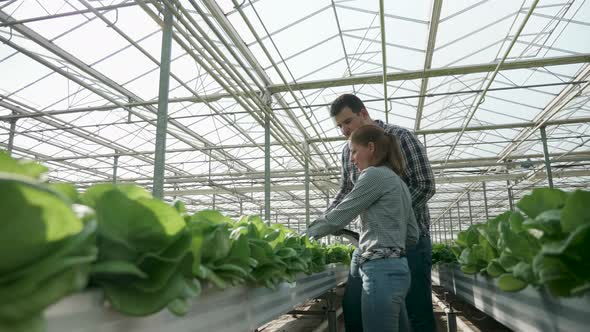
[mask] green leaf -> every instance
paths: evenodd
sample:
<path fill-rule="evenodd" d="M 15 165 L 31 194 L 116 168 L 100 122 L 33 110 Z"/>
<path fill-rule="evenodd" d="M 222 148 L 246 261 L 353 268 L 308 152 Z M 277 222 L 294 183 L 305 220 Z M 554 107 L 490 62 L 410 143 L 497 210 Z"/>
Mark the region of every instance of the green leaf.
<path fill-rule="evenodd" d="M 47 330 L 45 322 L 41 314 L 37 314 L 27 318 L 23 320 L 15 321 L 4 321 L 0 320 L 0 331 L 13 332 L 44 332 Z"/>
<path fill-rule="evenodd" d="M 545 234 L 553 236 L 553 235 L 557 235 L 562 233 L 561 226 L 561 210 L 554 209 L 552 210 L 548 210 L 541 213 L 534 219 L 528 219 L 522 224 L 526 228 L 531 228 L 541 230 Z"/>
<path fill-rule="evenodd" d="M 159 252 L 170 245 L 185 227 L 185 222 L 175 209 L 162 201 L 150 198 L 143 198 L 131 199 L 123 192 L 117 189 L 113 189 L 102 194 L 96 205 L 96 212 L 99 225 L 99 234 L 104 237 L 117 240 L 140 253 Z M 113 251 L 110 247 L 100 246 L 100 251 Z M 117 257 L 115 252 L 112 257 Z"/>
<path fill-rule="evenodd" d="M 203 243 L 201 251 L 201 257 L 202 263 L 206 263 L 215 262 L 228 256 L 231 249 L 230 231 L 225 224 L 220 224 L 206 230 L 203 235 Z"/>
<path fill-rule="evenodd" d="M 498 228 L 498 224 L 502 222 L 507 223 L 511 215 L 511 211 L 508 211 L 503 213 L 495 218 L 490 220 L 489 219 L 487 223 L 477 226 L 478 233 L 484 237 L 493 248 L 497 248 L 497 243 L 499 236 Z M 481 243 L 481 239 L 477 242 Z"/>
<path fill-rule="evenodd" d="M 498 279 L 498 285 L 501 290 L 509 292 L 517 292 L 527 287 L 528 284 L 526 282 L 519 279 L 510 274 L 502 274 Z"/>
<path fill-rule="evenodd" d="M 517 257 L 525 261 L 530 263 L 540 247 L 540 242 L 533 236 L 526 232 L 515 233 L 507 227 L 507 223 L 500 223 L 500 239 L 503 246 L 498 246 L 501 250 L 505 250 Z"/>
<path fill-rule="evenodd" d="M 518 233 L 519 232 L 524 231 L 523 225 L 524 219 L 523 215 L 519 212 L 517 211 L 513 211 L 515 212 L 512 212 L 509 219 L 510 229 L 514 232 Z"/>
<path fill-rule="evenodd" d="M 537 275 L 539 282 L 545 286 L 552 295 L 559 296 L 570 296 L 576 287 L 582 283 L 577 279 L 570 267 L 570 266 L 563 257 L 538 254 L 533 261 L 533 272 Z"/>
<path fill-rule="evenodd" d="M 114 309 L 122 313 L 133 316 L 146 316 L 160 311 L 177 298 L 183 298 L 183 294 L 185 293 L 186 283 L 183 276 L 179 273 L 175 273 L 165 287 L 153 292 L 146 292 L 122 283 L 113 282 L 105 280 L 101 281 L 100 284 L 104 290 L 107 298 Z"/>
<path fill-rule="evenodd" d="M 131 200 L 135 200 L 141 198 L 152 198 L 151 194 L 143 188 L 136 185 L 128 184 L 122 184 L 116 185 L 109 183 L 103 183 L 94 185 L 87 189 L 84 193 L 80 198 L 80 201 L 84 204 L 89 206 L 95 208 L 97 203 L 102 197 L 105 194 L 110 192 L 114 190 L 118 191 Z"/>
<path fill-rule="evenodd" d="M 580 226 L 590 224 L 590 192 L 581 190 L 577 190 L 570 195 L 562 211 L 561 225 L 564 232 L 571 232 Z"/>
<path fill-rule="evenodd" d="M 538 188 L 533 190 L 531 194 L 523 197 L 517 204 L 518 208 L 531 218 L 535 218 L 544 211 L 555 209 L 560 209 L 565 205 L 568 194 L 558 189 L 542 188 Z"/>
<path fill-rule="evenodd" d="M 190 223 L 197 223 L 201 222 L 217 224 L 228 223 L 233 223 L 233 220 L 227 217 L 223 216 L 220 212 L 213 210 L 203 210 L 196 213 L 190 217 Z"/>
<path fill-rule="evenodd" d="M 503 251 L 498 259 L 498 263 L 501 265 L 504 270 L 511 271 L 514 266 L 520 262 L 518 257 L 505 251 Z"/>
<path fill-rule="evenodd" d="M 492 260 L 488 265 L 486 269 L 486 273 L 492 277 L 495 278 L 506 272 L 498 262 L 497 260 Z"/>
<path fill-rule="evenodd" d="M 156 291 L 163 288 L 177 271 L 179 265 L 189 251 L 190 246 L 191 236 L 187 233 L 186 232 L 160 254 L 154 255 L 146 255 L 143 260 L 138 261 L 138 266 L 140 270 L 145 272 L 148 277 L 131 283 L 130 286 L 145 291 Z"/>
<path fill-rule="evenodd" d="M 541 251 L 543 254 L 556 255 L 566 254 L 575 258 L 581 261 L 586 261 L 590 260 L 590 223 L 579 227 L 566 238 L 562 241 L 557 241 L 544 244 Z"/>
<path fill-rule="evenodd" d="M 523 262 L 519 262 L 518 264 L 513 267 L 512 272 L 513 276 L 517 278 L 530 284 L 534 284 L 536 283 L 536 279 L 533 272 L 531 264 Z"/>
<path fill-rule="evenodd" d="M 13 174 L 17 174 L 21 175 L 35 179 L 40 179 L 48 170 L 47 168 L 33 161 L 20 160 L 16 160 L 10 157 L 8 153 L 4 151 L 0 151 L 0 172 L 8 173 Z"/>
<path fill-rule="evenodd" d="M 125 261 L 108 261 L 99 263 L 93 265 L 91 269 L 91 274 L 126 275 L 132 276 L 140 278 L 147 278 L 148 276 L 145 272 L 141 271 L 137 266 L 132 263 Z"/>
<path fill-rule="evenodd" d="M 0 321 L 14 321 L 26 319 L 39 314 L 47 307 L 70 293 L 81 290 L 86 286 L 87 280 L 88 270 L 87 266 L 76 266 L 54 275 L 40 283 L 35 289 L 26 296 L 16 298 L 9 302 L 0 305 Z"/>
<path fill-rule="evenodd" d="M 461 265 L 461 271 L 466 274 L 475 274 L 480 271 L 479 270 L 478 268 L 472 265 Z"/>
<path fill-rule="evenodd" d="M 74 184 L 69 183 L 65 183 L 61 182 L 63 183 L 51 183 L 47 186 L 53 190 L 60 193 L 65 197 L 69 199 L 72 202 L 78 202 L 80 198 L 79 194 Z"/>
<path fill-rule="evenodd" d="M 184 203 L 180 200 L 176 199 L 172 204 L 173 206 L 177 211 L 180 215 L 186 215 L 187 213 L 186 207 Z"/>
<path fill-rule="evenodd" d="M 177 298 L 169 303 L 167 307 L 170 312 L 177 316 L 183 316 L 189 312 L 190 310 L 190 303 L 189 299 L 183 298 Z"/>
<path fill-rule="evenodd" d="M 0 275 L 25 267 L 34 263 L 58 248 L 63 240 L 82 231 L 83 223 L 76 217 L 71 208 L 59 197 L 49 191 L 45 191 L 17 180 L 0 180 L 1 187 L 0 194 L 0 211 L 2 218 L 0 225 L 0 252 L 13 254 L 3 256 L 0 262 Z"/>

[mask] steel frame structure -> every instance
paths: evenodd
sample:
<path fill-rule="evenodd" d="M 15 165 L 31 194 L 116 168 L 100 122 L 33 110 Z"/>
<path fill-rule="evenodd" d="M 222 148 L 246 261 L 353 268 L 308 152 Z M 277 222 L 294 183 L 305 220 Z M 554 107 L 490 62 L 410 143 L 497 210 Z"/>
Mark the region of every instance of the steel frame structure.
<path fill-rule="evenodd" d="M 338 94 L 352 92 L 364 99 L 371 116 L 413 129 L 426 148 L 437 178 L 437 193 L 430 201 L 433 240 L 438 241 L 453 238 L 459 230 L 515 207 L 515 203 L 532 188 L 550 185 L 567 191 L 590 186 L 590 31 L 589 2 L 576 0 L 547 4 L 534 0 L 498 4 L 485 0 L 462 6 L 441 0 L 429 0 L 429 9 L 380 1 L 310 1 L 283 3 L 281 8 L 269 1 L 160 0 L 34 1 L 13 0 L 0 2 L 0 147 L 17 157 L 36 159 L 50 167 L 50 180 L 75 182 L 83 189 L 98 182 L 135 183 L 148 187 L 165 200 L 182 199 L 192 211 L 213 207 L 234 216 L 246 213 L 264 215 L 265 219 L 301 229 L 322 212 L 338 189 L 341 145 L 345 144 L 325 109 Z"/>

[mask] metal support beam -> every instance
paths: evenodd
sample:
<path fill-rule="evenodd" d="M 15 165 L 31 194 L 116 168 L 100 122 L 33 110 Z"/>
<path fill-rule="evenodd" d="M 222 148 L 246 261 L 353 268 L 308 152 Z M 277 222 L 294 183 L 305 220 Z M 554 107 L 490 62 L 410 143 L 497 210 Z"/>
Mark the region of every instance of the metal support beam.
<path fill-rule="evenodd" d="M 468 201 L 468 205 L 469 217 L 470 225 L 473 225 L 473 218 L 472 211 L 471 198 L 470 191 L 468 191 L 467 194 Z"/>
<path fill-rule="evenodd" d="M 547 142 L 546 130 L 545 126 L 541 126 L 540 128 L 541 138 L 543 146 L 544 157 L 545 163 L 545 167 L 547 176 L 547 180 L 550 188 L 553 188 L 553 180 L 551 168 L 551 163 L 549 158 L 549 154 Z"/>
<path fill-rule="evenodd" d="M 270 140 L 270 135 L 271 131 L 270 124 L 270 107 L 269 107 L 264 117 L 264 135 L 265 147 L 264 151 L 265 169 L 265 179 L 264 183 L 265 191 L 265 219 L 270 225 L 271 201 L 271 190 L 270 192 L 271 184 L 271 176 L 270 157 L 271 153 Z M 265 95 L 265 103 L 270 106 L 271 103 L 271 95 L 267 92 Z"/>
<path fill-rule="evenodd" d="M 136 1 L 129 3 L 121 3 L 121 4 L 105 6 L 101 7 L 97 7 L 91 10 L 79 10 L 57 14 L 36 17 L 19 20 L 15 20 L 8 22 L 0 22 L 0 27 L 8 27 L 21 24 L 41 21 L 46 20 L 52 20 L 58 18 L 80 15 L 92 12 L 93 11 L 110 11 L 116 9 L 133 6 L 137 5 Z M 148 2 L 150 0 L 143 0 Z"/>
<path fill-rule="evenodd" d="M 485 85 L 484 91 L 478 95 L 477 99 L 475 99 L 471 107 L 462 124 L 462 129 L 456 137 L 455 137 L 453 145 L 448 151 L 445 160 L 448 161 L 451 157 L 457 145 L 461 139 L 465 131 L 480 106 L 485 100 L 485 96 L 489 88 L 490 88 L 499 72 L 517 41 L 521 33 L 524 29 L 539 0 L 533 0 L 533 1 L 514 36 L 511 37 L 511 41 L 500 61 L 493 72 Z"/>
<path fill-rule="evenodd" d="M 495 125 L 474 126 L 465 128 L 464 132 L 473 131 L 481 131 L 505 129 L 518 128 L 533 128 L 538 126 L 538 122 L 528 122 L 510 123 Z M 553 126 L 573 124 L 586 123 L 590 123 L 590 117 L 580 117 L 582 118 L 577 118 L 554 120 L 544 122 L 544 126 Z M 433 129 L 422 130 L 418 130 L 414 132 L 417 135 L 432 135 L 448 133 L 454 133 L 461 132 L 463 128 L 461 127 L 453 127 L 449 128 Z M 325 138 L 321 140 L 317 139 L 312 139 L 307 142 L 311 143 L 316 143 L 320 141 L 326 142 L 343 141 L 347 138 L 340 136 Z M 0 120 L 2 120 L 1 116 Z"/>
<path fill-rule="evenodd" d="M 508 199 L 510 211 L 514 211 L 514 202 L 512 190 L 511 184 L 510 180 L 506 180 L 507 187 Z"/>
<path fill-rule="evenodd" d="M 11 119 L 10 121 L 9 119 L 10 125 L 10 129 L 7 148 L 9 155 L 12 155 L 13 146 L 14 144 L 14 140 L 16 129 L 16 125 L 17 119 Z M 14 110 L 12 113 L 15 114 Z"/>
<path fill-rule="evenodd" d="M 387 74 L 386 81 L 398 81 L 437 77 L 493 72 L 498 66 L 497 62 L 482 64 L 439 68 L 424 70 L 409 71 Z M 383 75 L 368 75 L 364 76 L 356 76 L 337 79 L 332 79 L 283 84 L 270 85 L 269 88 L 272 93 L 291 91 L 326 88 L 344 86 L 348 86 L 356 84 L 379 84 L 383 82 Z M 543 67 L 590 62 L 590 54 L 581 54 L 581 55 L 557 57 L 551 57 L 539 59 L 532 59 L 512 61 L 503 63 L 499 71 Z"/>
<path fill-rule="evenodd" d="M 379 0 L 380 10 L 379 14 L 380 18 L 381 40 L 382 65 L 383 79 L 384 105 L 385 119 L 385 123 L 389 123 L 389 117 L 387 83 L 387 61 L 386 50 L 387 46 L 386 42 L 385 23 L 384 0 Z"/>
<path fill-rule="evenodd" d="M 173 16 L 172 9 L 164 5 L 164 22 L 162 40 L 160 74 L 159 99 L 158 106 L 155 151 L 154 171 L 153 194 L 154 198 L 163 198 L 164 171 L 165 167 L 165 158 L 168 109 L 169 80 L 170 78 L 171 48 Z"/>
<path fill-rule="evenodd" d="M 452 211 L 453 210 L 449 209 L 449 215 L 450 231 L 450 239 L 452 242 L 453 238 L 453 226 Z"/>
<path fill-rule="evenodd" d="M 457 214 L 458 224 L 459 232 L 463 231 L 462 230 L 461 222 L 462 223 L 461 217 L 460 206 L 460 202 L 457 202 Z"/>
<path fill-rule="evenodd" d="M 309 227 L 310 221 L 310 183 L 309 160 L 310 157 L 309 152 L 309 144 L 305 142 L 304 141 L 305 161 L 305 180 L 304 184 L 305 188 L 305 216 L 306 228 Z"/>
<path fill-rule="evenodd" d="M 117 155 L 116 154 L 113 158 L 113 175 L 112 182 L 113 184 L 117 184 L 117 176 L 118 166 L 119 156 Z"/>
<path fill-rule="evenodd" d="M 443 0 L 434 0 L 432 12 L 429 29 L 429 34 L 426 51 L 426 54 L 423 68 L 427 70 L 431 68 L 432 60 L 435 47 L 436 38 L 442 5 Z M 426 93 L 428 85 L 428 78 L 422 78 L 420 90 L 420 97 L 418 102 L 417 113 L 416 113 L 414 130 L 420 129 L 421 120 L 425 101 L 426 97 Z"/>
<path fill-rule="evenodd" d="M 486 181 L 482 182 L 483 195 L 484 201 L 484 206 L 485 210 L 486 220 L 489 220 L 488 203 L 486 189 Z"/>

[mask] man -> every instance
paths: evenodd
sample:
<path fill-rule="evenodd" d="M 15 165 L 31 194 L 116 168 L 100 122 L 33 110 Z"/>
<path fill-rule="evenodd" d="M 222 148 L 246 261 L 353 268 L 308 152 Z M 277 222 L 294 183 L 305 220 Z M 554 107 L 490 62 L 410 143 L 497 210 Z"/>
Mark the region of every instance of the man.
<path fill-rule="evenodd" d="M 412 205 L 416 219 L 420 228 L 421 235 L 417 245 L 412 248 L 408 248 L 406 253 L 411 272 L 411 286 L 406 299 L 406 305 L 411 324 L 414 332 L 428 332 L 435 331 L 435 323 L 432 305 L 431 282 L 431 243 L 429 231 L 430 217 L 427 202 L 435 193 L 435 185 L 434 176 L 424 148 L 412 132 L 404 128 L 371 119 L 363 103 L 357 96 L 350 94 L 344 94 L 336 99 L 331 105 L 330 114 L 344 135 L 348 138 L 354 130 L 364 125 L 373 124 L 398 137 L 404 156 L 406 173 L 401 177 L 409 188 L 412 198 Z M 347 286 L 343 300 L 343 308 L 346 328 L 346 332 L 362 331 L 360 298 L 362 290 L 362 281 L 358 278 L 349 275 Z M 351 191 L 358 176 L 359 171 L 351 162 L 349 145 L 345 144 L 342 153 L 341 183 L 339 192 L 327 210 L 331 210 Z"/>

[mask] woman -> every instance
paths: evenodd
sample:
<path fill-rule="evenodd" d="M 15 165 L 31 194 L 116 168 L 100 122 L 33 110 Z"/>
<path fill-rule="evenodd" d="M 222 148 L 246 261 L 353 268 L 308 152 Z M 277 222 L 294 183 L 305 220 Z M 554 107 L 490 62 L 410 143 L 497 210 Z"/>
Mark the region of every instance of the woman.
<path fill-rule="evenodd" d="M 406 245 L 412 246 L 417 242 L 419 234 L 418 228 L 411 205 L 411 197 L 408 189 L 400 177 L 403 173 L 404 161 L 396 138 L 377 126 L 367 125 L 356 129 L 350 136 L 351 160 L 361 173 L 351 192 L 332 210 L 312 223 L 307 231 L 308 235 L 317 238 L 327 235 L 342 229 L 360 215 L 361 221 L 361 231 L 359 243 L 359 255 L 355 255 L 353 262 L 358 264 L 363 286 L 361 301 L 363 328 L 365 332 L 408 331 L 410 327 L 405 308 L 405 298 L 410 285 L 410 272 L 405 255 Z"/>

